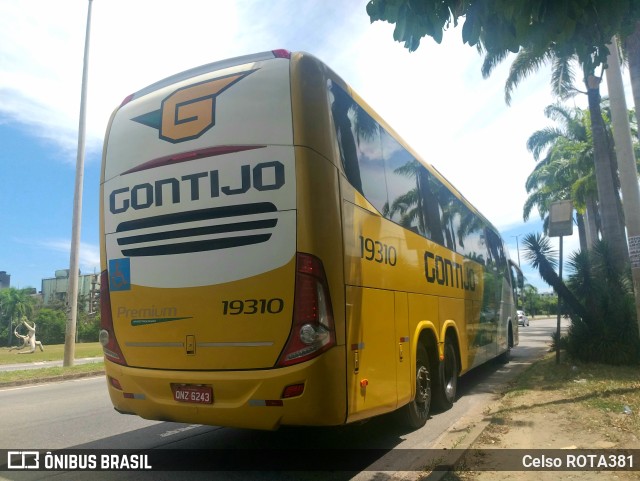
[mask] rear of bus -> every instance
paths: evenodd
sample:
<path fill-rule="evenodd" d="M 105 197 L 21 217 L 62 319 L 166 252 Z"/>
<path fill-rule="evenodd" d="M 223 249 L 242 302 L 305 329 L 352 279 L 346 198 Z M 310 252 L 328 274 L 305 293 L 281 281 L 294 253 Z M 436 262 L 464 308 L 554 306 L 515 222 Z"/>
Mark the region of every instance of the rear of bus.
<path fill-rule="evenodd" d="M 344 299 L 338 192 L 324 192 L 321 185 L 337 185 L 335 167 L 308 147 L 294 143 L 295 109 L 292 105 L 291 59 L 287 51 L 273 51 L 212 64 L 180 74 L 150 86 L 127 98 L 112 116 L 105 141 L 101 185 L 102 329 L 99 337 L 104 348 L 108 390 L 116 410 L 156 420 L 268 429 L 284 424 L 295 425 L 341 424 L 346 417 L 344 333 L 344 309 L 336 309 Z M 309 222 L 313 216 L 320 216 L 322 223 Z"/>

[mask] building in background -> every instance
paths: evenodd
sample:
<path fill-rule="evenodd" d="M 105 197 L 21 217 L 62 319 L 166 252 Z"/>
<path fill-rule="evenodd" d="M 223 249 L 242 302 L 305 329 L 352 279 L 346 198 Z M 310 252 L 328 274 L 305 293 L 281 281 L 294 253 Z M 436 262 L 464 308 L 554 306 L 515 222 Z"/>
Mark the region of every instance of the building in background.
<path fill-rule="evenodd" d="M 69 269 L 65 269 L 55 271 L 55 277 L 42 279 L 42 293 L 43 305 L 46 306 L 59 302 L 66 303 L 69 284 Z M 91 314 L 97 311 L 99 307 L 100 277 L 96 274 L 80 274 L 78 282 L 78 296 L 81 302 L 79 305 L 87 312 Z"/>
<path fill-rule="evenodd" d="M 0 289 L 10 288 L 10 274 L 7 274 L 6 271 L 0 271 Z"/>

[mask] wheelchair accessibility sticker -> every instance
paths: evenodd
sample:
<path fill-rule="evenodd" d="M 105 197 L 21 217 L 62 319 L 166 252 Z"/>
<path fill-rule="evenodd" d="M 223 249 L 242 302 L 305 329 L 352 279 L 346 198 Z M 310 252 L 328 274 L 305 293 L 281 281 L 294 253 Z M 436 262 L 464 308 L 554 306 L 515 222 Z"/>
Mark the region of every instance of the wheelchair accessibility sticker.
<path fill-rule="evenodd" d="M 122 258 L 120 259 L 113 259 L 109 261 L 109 285 L 110 291 L 123 291 L 131 289 L 130 276 L 130 258 Z"/>

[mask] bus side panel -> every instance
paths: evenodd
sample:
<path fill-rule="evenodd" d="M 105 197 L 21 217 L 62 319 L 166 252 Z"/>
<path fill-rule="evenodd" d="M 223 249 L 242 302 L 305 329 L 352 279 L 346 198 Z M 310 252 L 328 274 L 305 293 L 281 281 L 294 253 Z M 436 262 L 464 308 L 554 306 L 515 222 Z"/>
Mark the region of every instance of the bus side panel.
<path fill-rule="evenodd" d="M 396 380 L 396 364 L 392 361 L 396 358 L 397 346 L 395 340 L 394 317 L 394 293 L 390 291 L 347 286 L 347 358 L 349 410 L 348 422 L 355 421 L 393 410 L 397 405 Z"/>
<path fill-rule="evenodd" d="M 514 338 L 514 345 L 515 345 L 517 325 L 517 319 L 516 308 L 513 301 L 513 293 L 507 279 L 503 279 L 502 286 L 502 303 L 500 311 L 501 313 L 499 326 L 498 326 L 496 351 L 494 355 L 496 356 L 509 349 L 508 330 L 509 323 L 511 320 Z"/>
<path fill-rule="evenodd" d="M 395 292 L 395 340 L 397 343 L 399 352 L 396 364 L 396 370 L 398 406 L 404 405 L 413 399 L 415 386 L 414 377 L 414 361 L 411 354 L 411 346 L 409 324 L 409 307 L 408 294 L 404 292 Z"/>
<path fill-rule="evenodd" d="M 345 315 L 343 257 L 340 205 L 338 187 L 338 171 L 332 163 L 309 148 L 296 147 L 296 182 L 298 187 L 296 193 L 297 217 L 297 251 L 315 255 L 322 260 L 330 290 L 338 347 L 345 344 Z"/>
<path fill-rule="evenodd" d="M 479 364 L 478 349 L 474 344 L 475 334 L 478 328 L 480 321 L 480 314 L 482 305 L 480 301 L 467 301 L 465 305 L 465 329 L 460 331 L 461 336 L 460 340 L 461 358 L 461 373 L 464 373 L 473 367 Z"/>
<path fill-rule="evenodd" d="M 439 325 L 440 331 L 439 341 L 444 344 L 445 336 L 444 330 L 447 321 L 453 321 L 459 332 L 465 330 L 465 299 L 448 298 L 442 297 L 438 299 L 439 305 Z"/>
<path fill-rule="evenodd" d="M 332 128 L 331 109 L 327 96 L 326 78 L 330 78 L 346 87 L 336 74 L 328 67 L 312 56 L 299 52 L 292 54 L 291 69 L 291 89 L 294 144 L 298 146 L 302 145 L 310 148 L 326 159 L 334 160 L 339 163 L 340 155 L 334 129 Z"/>

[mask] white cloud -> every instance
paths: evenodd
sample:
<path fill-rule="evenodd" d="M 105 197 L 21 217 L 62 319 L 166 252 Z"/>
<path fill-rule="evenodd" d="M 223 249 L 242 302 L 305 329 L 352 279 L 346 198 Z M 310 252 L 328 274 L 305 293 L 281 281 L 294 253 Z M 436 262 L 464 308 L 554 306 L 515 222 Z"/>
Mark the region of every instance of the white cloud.
<path fill-rule="evenodd" d="M 92 273 L 100 273 L 100 250 L 98 245 L 81 242 L 80 248 L 79 261 L 81 272 L 85 274 Z M 71 248 L 71 244 L 70 240 L 58 239 L 45 239 L 34 243 L 44 249 L 55 252 L 64 254 L 68 257 L 70 256 Z"/>
<path fill-rule="evenodd" d="M 275 48 L 309 51 L 329 64 L 422 156 L 437 167 L 464 195 L 498 226 L 521 222 L 521 207 L 525 199 L 524 182 L 533 165 L 524 143 L 532 132 L 548 124 L 541 111 L 551 100 L 546 73 L 542 73 L 521 84 L 514 93 L 512 108 L 504 104 L 503 87 L 509 62 L 499 66 L 487 81 L 480 76 L 481 58 L 474 49 L 462 43 L 459 29 L 446 32 L 442 46 L 427 37 L 413 54 L 392 39 L 393 26 L 379 21 L 371 25 L 365 11 L 366 1 L 342 3 L 244 0 L 235 2 L 211 2 L 207 0 L 186 0 L 180 3 L 163 0 L 101 0 L 93 2 L 88 101 L 87 145 L 90 150 L 99 151 L 109 116 L 126 96 L 155 81 L 182 70 L 224 58 Z M 66 2 L 6 0 L 0 3 L 0 121 L 14 120 L 28 126 L 41 137 L 56 142 L 71 163 L 75 156 L 87 2 Z"/>

